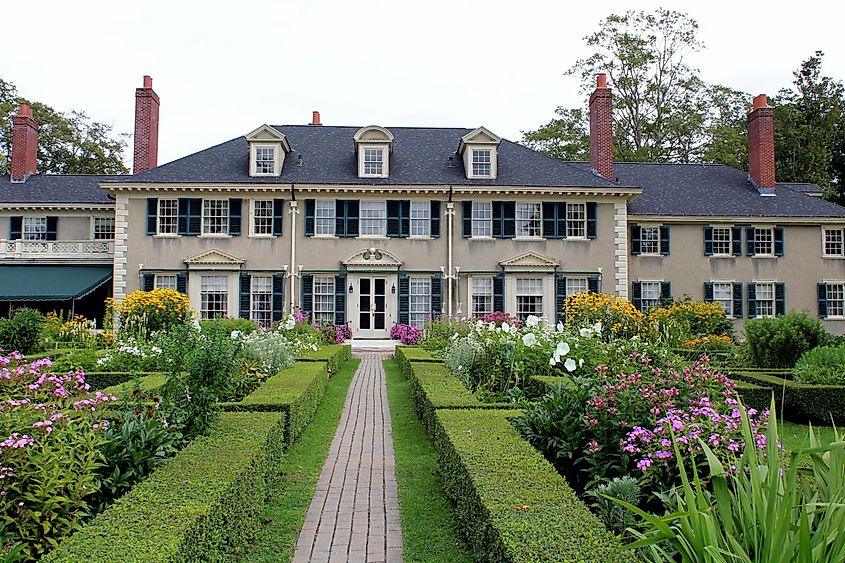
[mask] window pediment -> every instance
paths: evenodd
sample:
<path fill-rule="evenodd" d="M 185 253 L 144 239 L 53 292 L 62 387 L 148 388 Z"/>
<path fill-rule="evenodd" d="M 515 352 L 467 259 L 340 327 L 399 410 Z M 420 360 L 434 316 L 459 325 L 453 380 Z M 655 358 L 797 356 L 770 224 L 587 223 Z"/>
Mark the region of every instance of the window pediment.
<path fill-rule="evenodd" d="M 359 270 L 364 269 L 397 269 L 403 265 L 403 261 L 398 256 L 387 250 L 379 248 L 371 247 L 370 248 L 362 249 L 352 254 L 340 262 L 349 269 L 355 269 Z"/>
<path fill-rule="evenodd" d="M 245 136 L 250 148 L 249 170 L 250 176 L 278 176 L 281 172 L 285 156 L 292 150 L 286 136 L 281 132 L 271 126 L 264 124 Z"/>
<path fill-rule="evenodd" d="M 246 260 L 242 258 L 229 254 L 218 249 L 210 249 L 202 253 L 193 257 L 184 260 L 190 269 L 234 270 L 239 270 Z"/>
<path fill-rule="evenodd" d="M 457 152 L 463 158 L 467 179 L 495 179 L 497 175 L 498 156 L 497 151 L 502 139 L 482 126 L 468 133 L 461 138 Z"/>
<path fill-rule="evenodd" d="M 542 255 L 532 251 L 531 251 L 500 261 L 498 264 L 506 270 L 522 271 L 529 270 L 552 270 L 560 266 L 560 262 L 554 259 Z"/>
<path fill-rule="evenodd" d="M 387 129 L 376 125 L 371 125 L 359 129 L 354 135 L 355 149 L 357 155 L 358 169 L 358 176 L 362 178 L 389 178 L 390 155 L 393 150 L 394 135 Z"/>

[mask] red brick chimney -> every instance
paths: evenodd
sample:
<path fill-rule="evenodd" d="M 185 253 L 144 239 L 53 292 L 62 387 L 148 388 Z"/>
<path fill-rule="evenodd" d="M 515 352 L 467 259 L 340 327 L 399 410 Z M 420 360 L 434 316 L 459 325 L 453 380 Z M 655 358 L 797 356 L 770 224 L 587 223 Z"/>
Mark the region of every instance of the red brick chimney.
<path fill-rule="evenodd" d="M 597 75 L 597 86 L 589 99 L 590 127 L 590 162 L 593 169 L 604 178 L 611 181 L 615 180 L 614 171 L 613 142 L 612 95 L 611 90 L 607 85 L 606 74 L 602 73 Z"/>
<path fill-rule="evenodd" d="M 322 124 L 320 120 L 320 112 L 318 111 L 313 111 L 312 114 L 312 122 L 308 125 L 315 126 L 321 126 Z"/>
<path fill-rule="evenodd" d="M 136 88 L 136 105 L 134 147 L 133 174 L 137 174 L 156 167 L 157 161 L 159 114 L 160 101 L 158 96 L 152 88 L 152 78 L 144 75 L 143 82 L 143 88 Z"/>
<path fill-rule="evenodd" d="M 21 103 L 19 114 L 13 118 L 12 141 L 11 182 L 25 182 L 30 175 L 36 173 L 37 161 L 38 132 L 39 128 L 33 117 L 32 111 L 29 105 Z"/>
<path fill-rule="evenodd" d="M 774 120 L 773 108 L 768 106 L 766 94 L 761 94 L 754 97 L 752 110 L 747 119 L 748 135 L 749 175 L 756 188 L 762 192 L 773 192 L 776 184 L 775 173 Z"/>

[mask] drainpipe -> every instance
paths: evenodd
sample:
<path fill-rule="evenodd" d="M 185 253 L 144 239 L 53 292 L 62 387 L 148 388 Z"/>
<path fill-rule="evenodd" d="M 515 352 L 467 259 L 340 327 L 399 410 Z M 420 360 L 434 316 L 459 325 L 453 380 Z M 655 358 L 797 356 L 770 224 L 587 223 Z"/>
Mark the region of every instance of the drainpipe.
<path fill-rule="evenodd" d="M 446 206 L 447 224 L 448 254 L 447 267 L 448 271 L 447 275 L 448 289 L 447 293 L 448 297 L 448 307 L 447 305 L 448 316 L 451 317 L 453 313 L 453 284 L 454 280 L 453 271 L 453 228 L 454 202 L 451 201 L 452 189 L 450 185 L 450 201 L 447 202 Z"/>
<path fill-rule="evenodd" d="M 290 281 L 290 314 L 295 313 L 297 288 L 296 287 L 296 281 L 298 277 L 298 272 L 295 266 L 296 262 L 296 218 L 299 213 L 298 208 L 298 203 L 295 199 L 294 187 L 292 184 L 291 189 L 291 199 L 289 212 L 290 216 L 291 240 L 291 253 L 290 268 L 287 276 Z"/>

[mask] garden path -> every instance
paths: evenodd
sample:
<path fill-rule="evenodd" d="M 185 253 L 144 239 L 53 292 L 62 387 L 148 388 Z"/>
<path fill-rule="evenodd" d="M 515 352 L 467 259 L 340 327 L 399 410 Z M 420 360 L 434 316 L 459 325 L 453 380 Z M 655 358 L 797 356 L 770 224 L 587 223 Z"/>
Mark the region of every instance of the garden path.
<path fill-rule="evenodd" d="M 371 562 L 402 562 L 402 541 L 396 481 L 395 477 L 391 419 L 387 398 L 385 373 L 381 363 L 390 353 L 363 351 L 355 353 L 362 361 L 351 383 L 343 413 L 298 539 L 293 561 L 297 563 L 338 561 Z"/>

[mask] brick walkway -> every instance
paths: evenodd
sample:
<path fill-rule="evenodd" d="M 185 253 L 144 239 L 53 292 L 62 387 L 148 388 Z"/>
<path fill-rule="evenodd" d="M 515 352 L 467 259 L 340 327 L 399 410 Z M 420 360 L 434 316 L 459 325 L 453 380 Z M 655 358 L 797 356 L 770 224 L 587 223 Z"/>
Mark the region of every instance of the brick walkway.
<path fill-rule="evenodd" d="M 293 561 L 297 563 L 334 561 L 402 562 L 402 542 L 394 464 L 391 419 L 387 400 L 385 374 L 381 363 L 389 354 L 362 351 L 358 356 L 363 359 L 353 379 L 346 400 L 346 404 L 301 531 Z"/>

